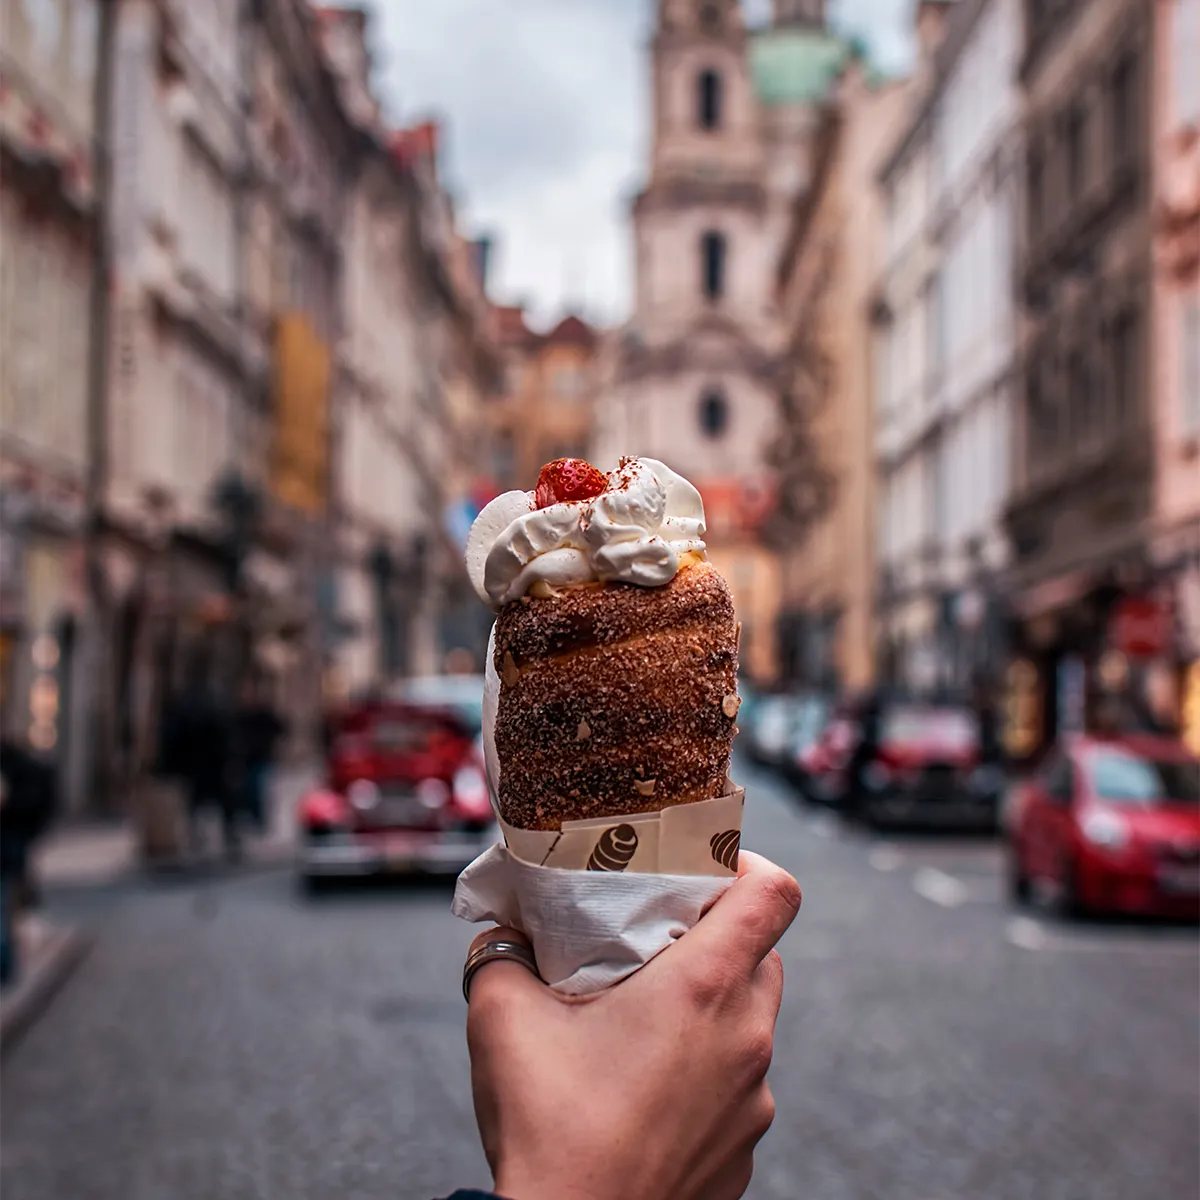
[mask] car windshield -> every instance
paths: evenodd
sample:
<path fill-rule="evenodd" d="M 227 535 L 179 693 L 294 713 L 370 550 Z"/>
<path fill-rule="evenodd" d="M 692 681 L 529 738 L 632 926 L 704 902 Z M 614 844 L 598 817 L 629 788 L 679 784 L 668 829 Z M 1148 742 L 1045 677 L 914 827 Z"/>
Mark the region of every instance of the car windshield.
<path fill-rule="evenodd" d="M 473 736 L 478 735 L 482 727 L 483 676 L 466 675 L 462 676 L 438 676 L 420 677 L 407 680 L 401 685 L 400 694 L 403 699 L 411 702 L 448 708 L 454 711 L 470 730 Z"/>
<path fill-rule="evenodd" d="M 1111 802 L 1146 805 L 1167 802 L 1200 803 L 1200 760 L 1192 759 L 1172 760 L 1155 760 L 1126 751 L 1113 750 L 1097 753 L 1091 760 L 1090 769 L 1093 787 L 1098 798 Z"/>
<path fill-rule="evenodd" d="M 932 743 L 947 750 L 966 750 L 975 745 L 978 739 L 977 725 L 972 715 L 964 710 L 949 709 L 898 708 L 886 713 L 882 728 L 882 740 L 890 744 L 909 745 L 916 743 Z"/>

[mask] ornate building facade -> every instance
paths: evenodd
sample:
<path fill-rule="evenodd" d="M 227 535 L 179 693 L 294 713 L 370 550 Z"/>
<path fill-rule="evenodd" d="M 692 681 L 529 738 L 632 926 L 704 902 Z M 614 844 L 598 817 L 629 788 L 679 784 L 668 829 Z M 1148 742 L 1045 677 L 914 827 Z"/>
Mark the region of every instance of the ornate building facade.
<path fill-rule="evenodd" d="M 774 505 L 775 479 L 767 457 L 779 427 L 778 360 L 782 334 L 773 277 L 793 203 L 809 183 L 817 109 L 851 48 L 826 30 L 823 2 L 776 2 L 768 28 L 748 31 L 738 0 L 660 0 L 650 56 L 653 119 L 648 179 L 631 206 L 636 269 L 634 313 L 614 344 L 610 375 L 598 414 L 595 457 L 608 467 L 623 453 L 661 457 L 696 483 L 705 497 L 711 556 L 729 580 L 742 620 L 742 659 L 748 674 L 764 683 L 777 675 L 781 585 L 778 558 L 761 539 L 763 521 Z"/>

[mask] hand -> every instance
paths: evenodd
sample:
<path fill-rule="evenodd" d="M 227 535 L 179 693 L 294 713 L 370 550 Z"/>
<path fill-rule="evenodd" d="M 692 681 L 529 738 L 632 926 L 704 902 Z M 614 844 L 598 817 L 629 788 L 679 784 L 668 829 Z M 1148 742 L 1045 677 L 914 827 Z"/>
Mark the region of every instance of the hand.
<path fill-rule="evenodd" d="M 739 877 L 691 930 L 632 977 L 593 997 L 561 998 L 517 963 L 493 962 L 479 970 L 473 979 L 467 1025 L 476 1116 L 497 1192 L 510 1200 L 729 1200 L 742 1196 L 752 1176 L 754 1147 L 772 1123 L 775 1104 L 765 1080 L 782 992 L 782 963 L 773 948 L 798 912 L 802 894 L 794 878 L 759 856 L 741 852 Z M 505 928 L 480 935 L 476 945 L 499 936 L 523 940 L 520 934 Z"/>

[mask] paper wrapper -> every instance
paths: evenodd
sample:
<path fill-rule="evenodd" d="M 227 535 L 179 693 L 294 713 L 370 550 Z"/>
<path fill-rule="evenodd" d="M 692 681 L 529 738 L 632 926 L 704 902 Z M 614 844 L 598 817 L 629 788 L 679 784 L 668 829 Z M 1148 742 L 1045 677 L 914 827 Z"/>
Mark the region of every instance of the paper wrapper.
<path fill-rule="evenodd" d="M 494 738 L 500 683 L 493 664 L 494 628 L 487 655 L 483 709 L 484 748 L 489 789 L 504 838 L 475 861 L 459 877 L 451 910 L 468 921 L 492 920 L 522 930 L 532 941 L 542 978 L 563 994 L 580 995 L 599 991 L 637 970 L 694 925 L 704 910 L 735 878 L 745 790 L 730 784 L 727 796 L 631 816 L 565 822 L 560 832 L 514 829 L 498 817 L 500 767 Z"/>

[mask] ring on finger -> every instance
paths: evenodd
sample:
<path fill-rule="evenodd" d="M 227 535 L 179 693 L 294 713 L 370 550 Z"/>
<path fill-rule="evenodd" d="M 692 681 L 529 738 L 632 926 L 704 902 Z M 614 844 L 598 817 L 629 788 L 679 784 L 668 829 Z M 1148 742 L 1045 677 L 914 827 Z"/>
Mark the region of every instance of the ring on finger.
<path fill-rule="evenodd" d="M 464 998 L 469 1004 L 469 995 L 472 978 L 481 967 L 492 961 L 509 961 L 518 963 L 531 972 L 535 977 L 541 979 L 532 949 L 526 943 L 505 939 L 496 939 L 484 943 L 469 955 L 464 965 L 462 986 Z"/>

